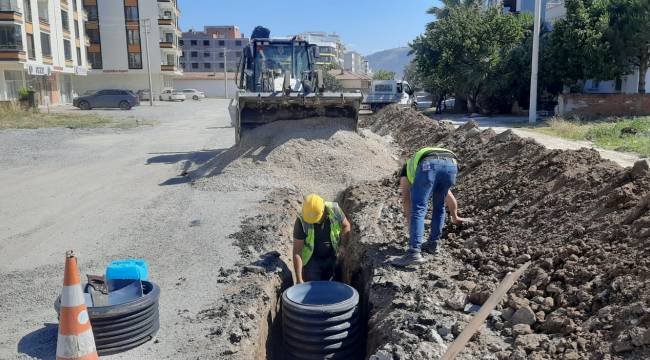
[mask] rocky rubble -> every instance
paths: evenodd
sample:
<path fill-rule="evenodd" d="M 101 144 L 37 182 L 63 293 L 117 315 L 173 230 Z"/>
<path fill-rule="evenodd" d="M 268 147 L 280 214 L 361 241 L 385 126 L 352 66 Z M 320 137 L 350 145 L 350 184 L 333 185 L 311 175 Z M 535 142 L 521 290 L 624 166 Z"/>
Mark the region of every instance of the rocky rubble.
<path fill-rule="evenodd" d="M 454 150 L 461 157 L 461 170 L 455 190 L 463 214 L 477 218 L 478 224 L 471 227 L 447 227 L 442 254 L 430 263 L 412 272 L 401 271 L 386 265 L 390 257 L 401 253 L 407 244 L 398 198 L 396 178 L 351 187 L 345 194 L 345 209 L 351 214 L 357 234 L 349 249 L 352 257 L 362 260 L 355 268 L 350 257 L 347 276 L 353 283 L 365 279 L 369 325 L 368 350 L 377 358 L 426 358 L 419 355 L 417 344 L 432 338 L 425 329 L 435 328 L 446 343 L 459 333 L 468 317 L 460 303 L 482 304 L 507 272 L 530 260 L 532 265 L 463 354 L 464 358 L 537 359 L 650 359 L 650 210 L 650 174 L 646 161 L 626 169 L 600 158 L 596 151 L 587 149 L 572 151 L 549 150 L 530 139 L 523 139 L 507 131 L 498 135 L 491 130 L 479 130 L 477 124 L 469 123 L 457 129 L 431 120 L 409 109 L 388 107 L 363 124 L 379 134 L 391 136 L 407 156 L 422 146 L 438 144 Z"/>

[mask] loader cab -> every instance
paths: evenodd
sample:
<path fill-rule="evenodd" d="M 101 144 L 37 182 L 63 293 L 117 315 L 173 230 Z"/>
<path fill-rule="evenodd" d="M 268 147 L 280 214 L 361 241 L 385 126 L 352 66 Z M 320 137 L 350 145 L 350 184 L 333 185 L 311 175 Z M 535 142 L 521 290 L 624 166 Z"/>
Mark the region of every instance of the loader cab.
<path fill-rule="evenodd" d="M 312 48 L 307 42 L 293 39 L 253 39 L 250 44 L 245 50 L 240 67 L 238 79 L 238 87 L 247 91 L 264 92 L 273 92 L 275 88 L 274 83 L 277 79 L 282 78 L 288 73 L 293 82 L 299 82 L 305 72 L 313 70 L 313 59 L 314 53 Z"/>

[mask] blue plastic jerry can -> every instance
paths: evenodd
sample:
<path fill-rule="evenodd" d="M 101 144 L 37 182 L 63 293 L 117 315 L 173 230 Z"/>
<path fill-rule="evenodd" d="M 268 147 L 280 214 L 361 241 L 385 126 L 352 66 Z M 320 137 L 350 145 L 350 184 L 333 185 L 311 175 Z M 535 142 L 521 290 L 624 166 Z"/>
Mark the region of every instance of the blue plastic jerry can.
<path fill-rule="evenodd" d="M 113 260 L 107 267 L 105 276 L 106 280 L 123 279 L 148 280 L 148 263 L 143 259 L 126 259 L 124 260 Z"/>

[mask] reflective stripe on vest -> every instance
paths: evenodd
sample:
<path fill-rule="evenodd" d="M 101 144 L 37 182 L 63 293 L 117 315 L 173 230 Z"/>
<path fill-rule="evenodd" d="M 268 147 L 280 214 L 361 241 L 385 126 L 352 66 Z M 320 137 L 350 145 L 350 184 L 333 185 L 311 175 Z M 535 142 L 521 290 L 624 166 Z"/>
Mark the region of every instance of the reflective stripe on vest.
<path fill-rule="evenodd" d="M 407 178 L 410 184 L 413 184 L 415 177 L 417 167 L 421 159 L 427 155 L 436 152 L 444 152 L 449 153 L 455 157 L 455 154 L 451 151 L 443 148 L 431 147 L 426 147 L 421 149 L 412 157 L 407 161 L 406 169 L 407 171 Z"/>
<path fill-rule="evenodd" d="M 330 224 L 330 240 L 335 253 L 337 253 L 340 240 L 341 226 L 344 216 L 338 204 L 334 202 L 325 202 L 325 208 Z M 315 235 L 314 224 L 310 224 L 304 221 L 301 215 L 298 215 L 302 225 L 303 229 L 307 236 L 301 253 L 301 257 L 304 267 L 308 263 L 312 256 L 314 251 Z"/>

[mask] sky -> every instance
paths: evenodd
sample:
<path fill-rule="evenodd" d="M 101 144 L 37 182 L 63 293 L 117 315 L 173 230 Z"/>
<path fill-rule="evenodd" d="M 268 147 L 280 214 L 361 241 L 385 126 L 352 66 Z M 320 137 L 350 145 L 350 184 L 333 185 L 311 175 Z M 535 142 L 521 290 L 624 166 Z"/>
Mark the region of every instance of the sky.
<path fill-rule="evenodd" d="M 184 32 L 190 29 L 201 31 L 204 25 L 237 25 L 247 38 L 255 26 L 261 25 L 271 29 L 271 36 L 282 36 L 293 35 L 305 31 L 318 31 L 335 32 L 340 35 L 348 50 L 353 50 L 365 55 L 382 50 L 404 46 L 424 31 L 425 25 L 433 19 L 432 15 L 426 14 L 426 10 L 439 2 L 434 0 L 258 0 L 178 0 L 181 13 L 181 27 Z"/>

